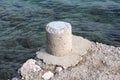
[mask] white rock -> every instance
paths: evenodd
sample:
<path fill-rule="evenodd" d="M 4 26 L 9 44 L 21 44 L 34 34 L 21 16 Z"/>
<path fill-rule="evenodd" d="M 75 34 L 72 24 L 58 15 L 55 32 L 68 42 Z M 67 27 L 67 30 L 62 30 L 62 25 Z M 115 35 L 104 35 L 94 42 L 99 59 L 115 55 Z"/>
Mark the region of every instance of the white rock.
<path fill-rule="evenodd" d="M 67 69 L 67 67 L 63 66 L 63 69 Z"/>
<path fill-rule="evenodd" d="M 50 71 L 49 71 L 45 73 L 44 74 L 42 77 L 44 80 L 48 80 L 55 75 Z"/>
<path fill-rule="evenodd" d="M 63 70 L 63 68 L 61 67 L 56 67 L 56 68 L 55 72 L 59 72 Z"/>
<path fill-rule="evenodd" d="M 120 51 L 117 52 L 120 54 Z"/>
<path fill-rule="evenodd" d="M 33 72 L 37 72 L 41 70 L 40 66 L 39 66 L 35 64 L 36 62 L 36 60 L 32 59 L 30 59 L 26 61 L 22 66 L 20 70 L 22 78 L 26 80 L 29 80 L 29 77 L 31 77 L 31 73 Z"/>
<path fill-rule="evenodd" d="M 13 80 L 17 80 L 19 79 L 15 77 L 13 78 L 11 79 Z"/>
<path fill-rule="evenodd" d="M 34 72 L 42 70 L 41 69 L 41 67 L 37 65 L 35 65 L 33 69 Z"/>

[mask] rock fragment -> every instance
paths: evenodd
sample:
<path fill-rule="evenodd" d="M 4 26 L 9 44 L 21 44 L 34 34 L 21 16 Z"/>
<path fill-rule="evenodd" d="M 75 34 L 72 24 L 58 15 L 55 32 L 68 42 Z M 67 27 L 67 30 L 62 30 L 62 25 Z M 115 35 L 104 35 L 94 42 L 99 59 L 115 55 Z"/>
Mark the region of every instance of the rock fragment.
<path fill-rule="evenodd" d="M 63 69 L 64 68 L 60 66 L 56 66 L 55 71 L 56 72 L 61 72 Z"/>
<path fill-rule="evenodd" d="M 44 80 L 48 80 L 54 76 L 54 75 L 51 71 L 47 71 L 49 72 L 44 73 L 42 77 Z"/>
<path fill-rule="evenodd" d="M 22 79 L 29 80 L 29 78 L 30 78 L 32 74 L 30 73 L 36 73 L 41 70 L 40 66 L 39 66 L 35 64 L 36 62 L 36 60 L 32 59 L 30 59 L 26 61 L 23 65 L 20 70 L 22 78 Z"/>

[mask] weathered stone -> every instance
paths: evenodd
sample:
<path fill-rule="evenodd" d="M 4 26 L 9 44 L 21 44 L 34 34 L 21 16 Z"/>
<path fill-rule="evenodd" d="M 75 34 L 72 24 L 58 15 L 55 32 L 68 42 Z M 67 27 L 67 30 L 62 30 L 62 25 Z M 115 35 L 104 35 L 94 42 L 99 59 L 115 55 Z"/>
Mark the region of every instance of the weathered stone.
<path fill-rule="evenodd" d="M 59 66 L 57 68 L 56 66 L 55 72 L 59 72 L 63 70 L 63 68 Z"/>
<path fill-rule="evenodd" d="M 46 71 L 42 77 L 44 80 L 48 80 L 55 75 L 50 71 L 47 72 Z"/>
<path fill-rule="evenodd" d="M 60 21 L 55 21 L 53 22 L 49 22 L 51 23 L 47 24 L 46 29 L 47 43 L 47 47 L 48 53 L 49 53 L 56 56 L 63 56 L 71 53 L 72 47 L 72 36 L 71 25 L 69 23 Z"/>
<path fill-rule="evenodd" d="M 30 59 L 26 61 L 23 65 L 20 70 L 22 78 L 22 79 L 29 80 L 31 79 L 32 76 L 33 78 L 32 74 L 36 73 L 41 70 L 40 66 L 39 66 L 35 64 L 36 62 L 36 60 L 32 59 Z"/>

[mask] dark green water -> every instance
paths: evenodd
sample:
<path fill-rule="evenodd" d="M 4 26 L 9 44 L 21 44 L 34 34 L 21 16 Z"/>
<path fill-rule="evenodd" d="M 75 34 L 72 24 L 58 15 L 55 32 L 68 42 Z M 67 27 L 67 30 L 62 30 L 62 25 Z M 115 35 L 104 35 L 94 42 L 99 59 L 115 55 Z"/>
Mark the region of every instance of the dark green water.
<path fill-rule="evenodd" d="M 96 42 L 96 41 L 104 43 L 109 45 L 120 46 L 120 0 L 0 0 L 0 80 L 6 80 L 9 78 L 16 76 L 17 70 L 21 65 L 24 62 L 28 59 L 34 57 L 36 51 L 38 47 L 40 47 L 45 44 L 45 25 L 49 22 L 53 21 L 58 20 L 66 21 L 71 23 L 73 27 L 73 34 L 80 35 L 88 39 Z"/>

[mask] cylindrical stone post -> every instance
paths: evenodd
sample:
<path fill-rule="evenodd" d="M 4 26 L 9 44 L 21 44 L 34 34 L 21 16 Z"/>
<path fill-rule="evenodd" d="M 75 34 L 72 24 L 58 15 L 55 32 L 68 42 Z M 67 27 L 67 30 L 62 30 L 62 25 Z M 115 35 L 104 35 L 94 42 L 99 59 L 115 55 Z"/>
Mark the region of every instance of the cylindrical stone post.
<path fill-rule="evenodd" d="M 72 49 L 72 29 L 71 31 L 72 28 L 70 23 L 59 21 L 53 21 L 55 22 L 51 22 L 47 24 L 46 29 L 47 44 L 47 49 L 48 53 L 49 53 L 55 56 L 64 56 L 70 53 L 71 53 Z"/>

